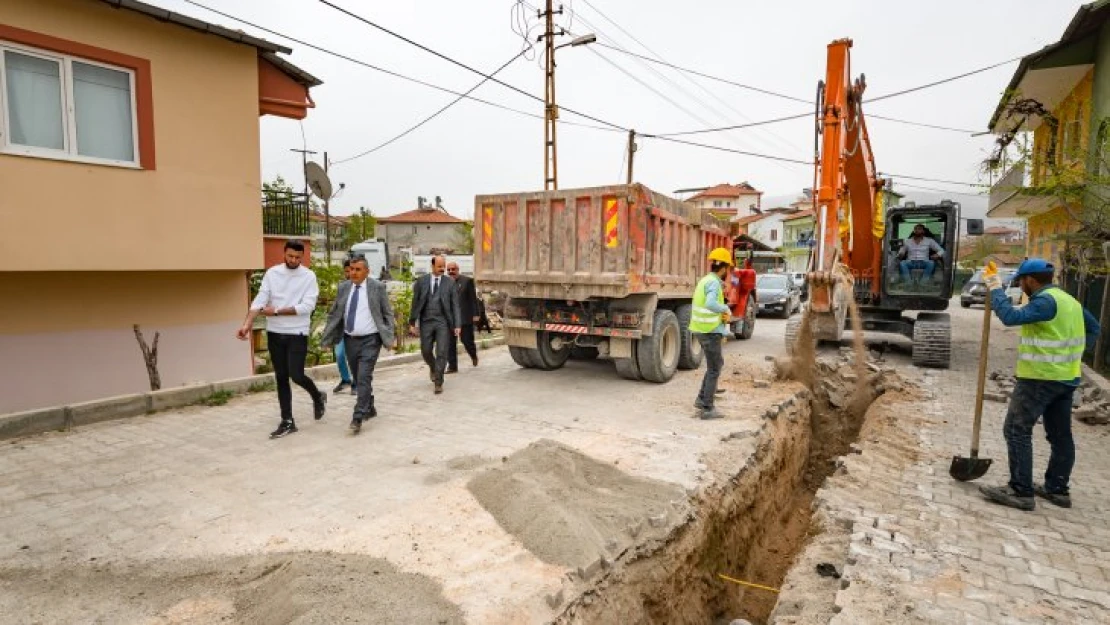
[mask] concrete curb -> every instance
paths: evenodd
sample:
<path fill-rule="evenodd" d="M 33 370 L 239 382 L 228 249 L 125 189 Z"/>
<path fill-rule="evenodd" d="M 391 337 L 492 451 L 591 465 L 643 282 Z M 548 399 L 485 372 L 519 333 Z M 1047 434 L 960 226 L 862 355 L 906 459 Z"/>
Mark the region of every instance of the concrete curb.
<path fill-rule="evenodd" d="M 218 392 L 241 395 L 272 390 L 274 381 L 272 373 L 161 390 L 153 392 L 113 397 L 71 404 L 0 415 L 0 440 L 12 439 L 52 431 L 67 430 L 79 426 L 105 421 L 137 416 L 196 404 Z M 423 361 L 420 352 L 391 355 L 379 360 L 375 369 L 387 368 Z M 305 372 L 316 381 L 338 378 L 338 369 L 335 363 L 308 368 Z M 504 344 L 504 336 L 476 341 L 480 350 L 490 349 Z"/>

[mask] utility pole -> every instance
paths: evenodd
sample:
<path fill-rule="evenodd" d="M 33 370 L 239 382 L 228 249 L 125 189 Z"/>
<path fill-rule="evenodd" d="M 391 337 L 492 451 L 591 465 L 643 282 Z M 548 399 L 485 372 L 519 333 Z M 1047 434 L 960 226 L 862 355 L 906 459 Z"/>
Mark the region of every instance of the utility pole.
<path fill-rule="evenodd" d="M 540 16 L 545 18 L 545 32 L 543 36 L 545 44 L 545 147 L 544 168 L 545 190 L 558 190 L 556 126 L 558 117 L 558 110 L 555 100 L 555 38 L 554 16 L 563 12 L 561 7 L 557 12 L 553 10 L 553 0 L 546 0 L 546 9 Z"/>
<path fill-rule="evenodd" d="M 330 267 L 332 262 L 331 253 L 331 228 L 329 208 L 329 203 L 331 194 L 330 192 L 323 202 L 324 209 L 325 227 L 326 264 Z M 326 176 L 328 172 L 329 164 L 326 150 L 323 154 L 324 163 L 323 168 Z"/>
<path fill-rule="evenodd" d="M 627 170 L 627 184 L 633 184 L 633 163 L 634 155 L 637 150 L 637 146 L 635 141 L 636 131 L 632 128 L 629 132 L 628 144 L 627 151 L 628 151 L 627 156 L 628 165 Z"/>
<path fill-rule="evenodd" d="M 305 149 L 291 149 L 292 152 L 299 153 L 302 155 L 302 174 L 304 181 L 304 193 L 307 202 L 309 196 L 309 189 L 306 170 L 307 166 L 307 155 L 316 155 L 316 152 Z"/>

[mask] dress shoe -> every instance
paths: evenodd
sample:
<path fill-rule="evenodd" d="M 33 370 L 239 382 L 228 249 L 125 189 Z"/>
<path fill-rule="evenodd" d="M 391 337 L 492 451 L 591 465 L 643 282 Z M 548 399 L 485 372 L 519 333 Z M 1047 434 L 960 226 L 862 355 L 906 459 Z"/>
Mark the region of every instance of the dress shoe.
<path fill-rule="evenodd" d="M 450 374 L 457 373 L 459 369 L 455 368 L 448 368 L 445 372 L 446 374 Z"/>
<path fill-rule="evenodd" d="M 442 394 L 443 390 L 443 388 L 442 384 L 436 384 L 434 388 L 434 393 L 437 394 Z"/>
<path fill-rule="evenodd" d="M 479 360 L 477 355 L 475 355 L 471 357 L 473 367 L 477 367 L 479 363 Z"/>

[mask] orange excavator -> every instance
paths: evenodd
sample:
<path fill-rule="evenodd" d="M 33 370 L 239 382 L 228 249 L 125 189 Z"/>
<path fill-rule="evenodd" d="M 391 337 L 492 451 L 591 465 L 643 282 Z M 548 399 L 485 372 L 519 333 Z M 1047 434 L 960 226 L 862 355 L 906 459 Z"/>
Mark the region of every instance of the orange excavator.
<path fill-rule="evenodd" d="M 828 45 L 826 80 L 817 84 L 814 204 L 817 244 L 811 253 L 806 280 L 810 292 L 809 313 L 788 323 L 786 331 L 787 351 L 794 351 L 804 322 L 811 323 L 814 339 L 839 342 L 850 321 L 848 311 L 853 304 L 858 308 L 863 330 L 902 334 L 913 341 L 913 364 L 947 368 L 950 361 L 950 321 L 946 310 L 950 300 L 960 226 L 960 204 L 946 200 L 937 205 L 885 207 L 889 182 L 878 177 L 863 109 L 864 75 L 852 81 L 850 61 L 851 39 L 840 39 Z M 967 220 L 969 235 L 982 233 L 982 220 Z M 905 316 L 906 311 L 921 311 L 914 317 Z"/>

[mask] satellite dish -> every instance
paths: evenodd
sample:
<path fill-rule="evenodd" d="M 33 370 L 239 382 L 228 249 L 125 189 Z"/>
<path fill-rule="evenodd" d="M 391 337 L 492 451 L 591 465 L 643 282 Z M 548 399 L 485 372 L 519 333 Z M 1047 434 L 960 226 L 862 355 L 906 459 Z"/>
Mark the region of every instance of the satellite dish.
<path fill-rule="evenodd" d="M 317 197 L 325 201 L 329 200 L 332 194 L 332 185 L 324 169 L 318 164 L 314 162 L 308 162 L 305 166 L 305 174 L 308 186 Z"/>

